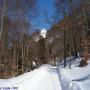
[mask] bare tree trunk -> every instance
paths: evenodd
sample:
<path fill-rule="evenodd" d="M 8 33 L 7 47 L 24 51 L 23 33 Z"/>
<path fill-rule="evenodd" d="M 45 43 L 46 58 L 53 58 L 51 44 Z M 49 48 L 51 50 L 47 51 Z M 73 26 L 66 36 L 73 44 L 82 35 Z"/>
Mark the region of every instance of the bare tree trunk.
<path fill-rule="evenodd" d="M 28 48 L 29 50 L 28 41 L 28 35 L 27 37 L 27 49 L 26 47 L 27 53 L 27 57 L 26 55 L 27 59 L 27 64 L 28 66 L 29 59 L 28 55 L 29 57 L 29 52 Z M 28 67 L 27 67 L 27 68 L 31 69 Z"/>
<path fill-rule="evenodd" d="M 16 66 L 17 72 L 17 77 L 18 75 L 18 56 L 17 54 Z"/>
<path fill-rule="evenodd" d="M 1 24 L 0 37 L 1 40 L 3 28 L 4 21 L 4 18 L 6 10 L 6 6 L 7 0 L 4 0 L 3 9 L 2 17 Z"/>
<path fill-rule="evenodd" d="M 16 65 L 16 48 L 14 43 L 14 61 L 15 65 Z M 12 71 L 13 72 L 13 76 L 16 76 L 14 75 L 15 73 L 15 68 L 16 66 L 14 68 Z"/>
<path fill-rule="evenodd" d="M 1 42 L 2 50 L 4 50 L 4 48 L 2 44 L 2 34 L 3 30 L 4 20 L 6 9 L 6 1 L 8 0 L 5 0 L 3 4 L 2 13 L 1 23 L 0 32 L 0 38 Z M 7 71 L 6 70 L 5 74 L 5 78 L 7 77 L 7 73 L 6 75 Z M 6 58 L 5 57 L 6 55 L 4 57 L 5 60 Z M 0 63 L 1 65 L 1 60 Z M 5 54 L 5 52 L 3 53 Z M 2 51 L 1 52 L 2 54 Z"/>
<path fill-rule="evenodd" d="M 84 22 L 86 22 L 86 15 L 84 14 L 86 14 L 85 10 L 83 6 L 83 2 L 84 1 L 80 0 L 81 5 L 82 15 L 84 20 L 82 24 L 83 26 L 83 30 L 85 34 L 85 36 L 87 31 L 85 32 Z M 85 37 L 86 39 L 86 36 Z"/>
<path fill-rule="evenodd" d="M 8 77 L 8 65 L 7 58 L 8 60 L 7 55 L 7 50 L 4 51 L 6 51 L 5 54 L 5 60 L 6 70 L 6 74 L 5 79 L 9 78 Z"/>
<path fill-rule="evenodd" d="M 64 67 L 66 67 L 66 34 L 64 29 Z"/>
<path fill-rule="evenodd" d="M 23 32 L 22 35 L 22 47 L 21 45 L 22 49 L 22 73 L 24 73 L 24 49 L 23 45 L 24 47 L 23 42 Z"/>

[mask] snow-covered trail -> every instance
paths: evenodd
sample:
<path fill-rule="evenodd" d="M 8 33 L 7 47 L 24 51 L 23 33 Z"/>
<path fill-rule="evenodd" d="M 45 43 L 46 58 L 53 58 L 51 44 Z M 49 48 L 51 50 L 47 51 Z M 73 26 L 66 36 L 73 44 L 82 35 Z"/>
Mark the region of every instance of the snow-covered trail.
<path fill-rule="evenodd" d="M 72 67 L 70 69 L 68 65 L 66 68 L 63 68 L 60 64 L 60 66 L 58 65 L 57 67 L 53 67 L 50 65 L 43 65 L 37 69 L 33 70 L 35 71 L 28 72 L 24 74 L 17 77 L 5 80 L 6 79 L 0 79 L 0 90 L 90 90 L 90 61 L 88 61 L 88 65 L 84 67 L 78 67 L 80 59 L 76 59 L 78 60 L 74 60 L 76 61 L 72 63 Z"/>
<path fill-rule="evenodd" d="M 81 61 L 77 59 L 74 63 L 73 61 L 72 68 L 70 68 L 67 66 L 66 68 L 62 68 L 60 67 L 62 66 L 58 67 L 58 73 L 62 88 L 62 90 L 90 90 L 90 60 L 88 60 L 88 65 L 87 65 L 84 67 L 79 67 L 79 61 Z"/>
<path fill-rule="evenodd" d="M 60 83 L 58 78 L 57 69 L 51 67 L 47 65 L 45 66 L 43 66 L 38 69 L 35 70 L 31 72 L 29 72 L 17 77 L 5 80 L 0 80 L 0 87 L 1 89 L 0 90 L 4 90 L 3 87 L 6 88 L 11 88 L 8 90 L 62 90 L 61 87 Z"/>
<path fill-rule="evenodd" d="M 71 80 L 66 76 L 62 73 L 61 69 L 58 68 L 58 73 L 61 84 L 62 90 L 81 90 L 80 86 L 75 82 Z"/>

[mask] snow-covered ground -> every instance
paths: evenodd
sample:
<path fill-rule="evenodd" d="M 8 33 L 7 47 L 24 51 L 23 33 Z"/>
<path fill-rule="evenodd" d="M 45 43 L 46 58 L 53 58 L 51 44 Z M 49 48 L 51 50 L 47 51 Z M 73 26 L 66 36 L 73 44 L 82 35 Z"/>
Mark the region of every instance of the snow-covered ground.
<path fill-rule="evenodd" d="M 49 65 L 45 65 L 43 66 L 42 66 L 38 69 L 35 70 L 31 72 L 29 72 L 17 77 L 5 80 L 4 79 L 0 80 L 0 90 L 61 90 L 61 86 L 59 81 L 56 68 L 53 68 Z"/>
<path fill-rule="evenodd" d="M 28 72 L 20 76 L 13 78 L 5 80 L 6 79 L 1 79 L 0 82 L 0 90 L 90 90 L 90 61 L 88 61 L 88 65 L 84 67 L 79 67 L 80 58 L 79 60 L 79 58 L 75 60 L 72 59 L 72 65 L 71 70 L 68 66 L 65 68 L 62 67 L 63 64 L 59 64 L 58 69 L 57 67 L 53 67 L 49 65 L 44 65 L 39 68 L 34 70 L 35 71 Z"/>
<path fill-rule="evenodd" d="M 79 66 L 79 62 L 78 61 L 80 60 L 76 60 L 76 62 L 72 64 L 72 68 L 70 70 L 69 67 L 64 68 L 60 68 L 60 66 L 58 69 L 59 75 L 61 82 L 61 83 L 63 90 L 90 90 L 90 61 L 88 61 L 88 65 L 84 67 L 79 67 L 78 64 Z"/>

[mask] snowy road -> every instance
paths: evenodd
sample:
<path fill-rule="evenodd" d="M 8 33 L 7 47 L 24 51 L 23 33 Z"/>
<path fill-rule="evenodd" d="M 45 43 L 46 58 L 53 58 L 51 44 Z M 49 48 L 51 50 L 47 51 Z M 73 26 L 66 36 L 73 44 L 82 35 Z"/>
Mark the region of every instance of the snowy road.
<path fill-rule="evenodd" d="M 41 68 L 35 70 L 31 72 L 29 72 L 15 78 L 4 80 L 0 80 L 0 87 L 1 89 L 0 90 L 4 90 L 3 87 L 6 88 L 11 88 L 8 90 L 62 90 L 61 87 L 60 83 L 58 78 L 57 71 L 55 68 L 51 68 L 47 66 L 44 66 L 40 67 Z"/>

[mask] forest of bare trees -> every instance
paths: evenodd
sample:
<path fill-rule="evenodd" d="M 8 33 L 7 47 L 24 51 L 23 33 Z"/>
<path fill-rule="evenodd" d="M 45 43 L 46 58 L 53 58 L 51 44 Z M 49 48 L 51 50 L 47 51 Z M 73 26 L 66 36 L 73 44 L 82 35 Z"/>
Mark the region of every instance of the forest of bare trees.
<path fill-rule="evenodd" d="M 17 76 L 29 71 L 33 70 L 33 69 L 38 67 L 43 64 L 47 64 L 49 61 L 50 60 L 54 60 L 54 64 L 56 65 L 56 59 L 58 55 L 59 57 L 58 53 L 62 54 L 61 55 L 59 58 L 59 62 L 62 57 L 63 57 L 64 63 L 64 67 L 66 67 L 66 58 L 72 56 L 77 57 L 79 52 L 80 56 L 82 56 L 84 45 L 82 44 L 86 44 L 90 51 L 90 8 L 90 4 L 89 0 L 80 0 L 79 5 L 78 3 L 77 8 L 75 4 L 74 6 L 73 0 L 67 0 L 67 3 L 62 0 L 55 0 L 56 17 L 58 17 L 61 12 L 62 14 L 63 19 L 56 24 L 58 18 L 53 18 L 53 24 L 55 24 L 50 30 L 51 30 L 54 28 L 55 30 L 59 29 L 62 34 L 58 40 L 57 38 L 52 42 L 49 41 L 49 44 L 48 42 L 49 38 L 44 38 L 39 35 L 39 32 L 32 33 L 32 25 L 30 21 L 30 20 L 27 19 L 27 13 L 29 12 L 34 13 L 30 16 L 32 21 L 33 20 L 35 20 L 33 18 L 38 16 L 38 13 L 37 0 L 0 0 L 0 78 L 8 78 Z M 55 47 L 55 45 L 58 42 L 60 42 L 62 46 L 60 46 L 59 46 L 61 51 L 59 51 Z M 35 33 L 37 33 L 39 40 L 37 41 L 33 40 L 33 36 L 37 35 Z M 67 4 L 67 8 L 64 8 L 64 5 Z M 49 35 L 49 29 L 47 33 Z M 57 50 L 58 52 L 54 52 Z M 47 20 L 49 19 L 47 18 L 46 18 Z M 54 35 L 53 38 L 55 38 Z M 56 39 L 56 42 L 55 44 L 55 41 Z"/>
<path fill-rule="evenodd" d="M 31 51 L 29 50 L 30 46 L 29 44 L 31 44 L 30 42 L 29 33 L 28 33 L 31 27 L 32 27 L 30 21 L 28 21 L 27 17 L 26 19 L 27 14 L 29 11 L 35 13 L 32 11 L 35 11 L 37 6 L 36 4 L 37 4 L 36 0 L 23 0 L 23 3 L 22 0 L 0 0 L 0 78 L 7 78 L 20 75 L 22 73 L 26 72 L 28 67 L 30 70 L 31 68 L 30 66 L 31 62 L 29 57 L 29 53 L 31 56 L 32 50 Z M 35 16 L 34 13 L 33 15 Z"/>
<path fill-rule="evenodd" d="M 64 41 L 63 39 L 64 43 L 63 41 L 64 45 L 64 67 L 66 67 L 66 57 L 70 57 L 73 56 L 77 57 L 78 55 L 76 54 L 80 53 L 80 56 L 82 56 L 83 50 L 85 46 L 88 47 L 90 47 L 90 38 L 89 40 L 90 34 L 90 12 L 89 14 L 90 10 L 90 1 L 88 0 L 80 0 L 79 3 L 80 4 L 77 8 L 76 6 L 78 5 L 72 2 L 75 0 L 67 0 L 67 8 L 61 8 L 62 6 L 64 7 L 66 3 L 65 0 L 63 0 L 61 3 L 61 0 L 57 0 L 55 5 L 56 5 L 57 14 L 60 14 L 62 11 L 62 14 L 65 19 L 62 23 L 64 23 L 61 26 L 63 30 L 64 36 Z M 81 44 L 84 43 L 84 45 Z M 85 44 L 86 42 L 86 46 Z"/>

